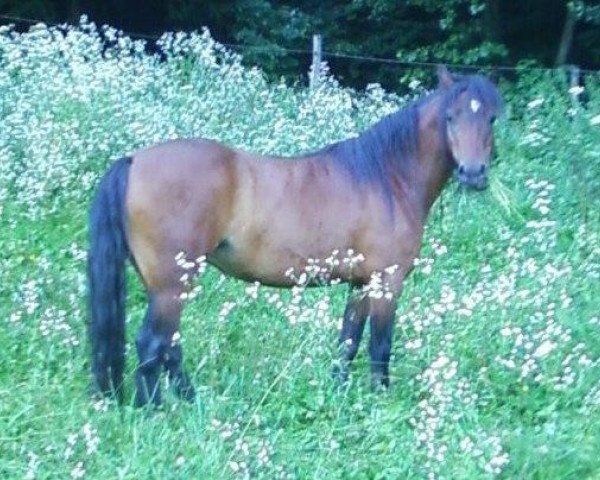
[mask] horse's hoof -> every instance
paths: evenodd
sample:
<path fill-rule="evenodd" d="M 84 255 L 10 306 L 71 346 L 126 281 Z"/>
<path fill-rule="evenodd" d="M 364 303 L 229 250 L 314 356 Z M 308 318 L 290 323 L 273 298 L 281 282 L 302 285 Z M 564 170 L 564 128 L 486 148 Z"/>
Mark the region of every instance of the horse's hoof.
<path fill-rule="evenodd" d="M 137 391 L 134 397 L 134 407 L 137 408 L 142 408 L 149 404 L 147 396 L 138 392 Z"/>
<path fill-rule="evenodd" d="M 333 380 L 338 387 L 344 387 L 348 384 L 349 374 L 348 369 L 343 367 L 339 364 L 335 364 L 332 369 L 331 374 Z"/>
<path fill-rule="evenodd" d="M 183 387 L 177 387 L 176 386 L 175 391 L 178 397 L 185 401 L 190 403 L 194 402 L 196 395 L 195 390 L 192 385 L 187 385 Z"/>
<path fill-rule="evenodd" d="M 135 393 L 134 400 L 134 406 L 137 408 L 142 408 L 150 404 L 155 407 L 160 407 L 161 403 L 161 396 L 159 391 L 157 389 L 150 397 L 146 389 L 141 389 L 137 388 Z"/>
<path fill-rule="evenodd" d="M 380 374 L 374 374 L 371 379 L 371 391 L 375 393 L 383 393 L 388 391 L 389 385 L 389 378 L 386 377 Z"/>

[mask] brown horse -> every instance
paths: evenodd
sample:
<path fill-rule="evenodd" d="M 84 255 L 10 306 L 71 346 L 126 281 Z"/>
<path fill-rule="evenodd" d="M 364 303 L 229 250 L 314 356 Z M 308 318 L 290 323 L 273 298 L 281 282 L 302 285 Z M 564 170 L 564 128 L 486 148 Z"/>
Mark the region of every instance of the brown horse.
<path fill-rule="evenodd" d="M 233 277 L 279 287 L 294 285 L 286 270 L 302 271 L 310 259 L 326 259 L 334 250 L 360 252 L 365 258 L 352 268 L 340 261 L 329 277 L 351 285 L 339 341 L 342 355 L 337 375 L 343 382 L 358 348 L 367 317 L 370 321 L 370 354 L 373 385 L 387 385 L 396 300 L 419 252 L 427 213 L 454 169 L 459 183 L 477 189 L 485 189 L 493 140 L 492 124 L 503 103 L 494 85 L 482 76 L 453 77 L 443 66 L 438 70 L 439 86 L 435 92 L 386 117 L 358 137 L 332 144 L 317 152 L 293 159 L 258 156 L 207 140 L 176 140 L 152 147 L 116 161 L 102 179 L 89 214 L 91 243 L 88 268 L 91 310 L 92 371 L 96 387 L 102 392 L 116 391 L 121 401 L 125 346 L 124 308 L 125 300 L 124 262 L 129 257 L 141 277 L 149 295 L 149 306 L 136 342 L 140 363 L 136 373 L 136 404 L 160 403 L 159 374 L 163 365 L 178 394 L 191 400 L 194 391 L 182 366 L 182 350 L 177 341 L 185 288 L 180 279 L 186 271 L 175 259 L 181 251 L 192 260 L 205 255 L 208 262 Z M 362 288 L 376 275 L 385 289 L 386 295 L 368 295 Z"/>

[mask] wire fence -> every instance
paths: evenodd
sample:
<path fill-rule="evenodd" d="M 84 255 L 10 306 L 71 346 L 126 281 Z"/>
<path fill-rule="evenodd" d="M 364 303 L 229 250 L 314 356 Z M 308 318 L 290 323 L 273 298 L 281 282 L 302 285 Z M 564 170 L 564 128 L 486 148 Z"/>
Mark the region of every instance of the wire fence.
<path fill-rule="evenodd" d="M 346 52 L 322 50 L 322 59 L 339 59 L 400 66 L 406 68 L 437 68 L 440 62 L 416 61 L 409 61 L 366 54 L 362 55 L 346 53 Z M 453 63 L 444 63 L 450 68 L 460 70 L 489 70 L 509 72 L 540 71 L 562 71 L 572 66 L 554 67 L 507 65 L 481 65 Z M 250 51 L 259 51 L 276 54 L 299 54 L 309 56 L 313 55 L 313 50 L 282 47 L 278 45 L 270 46 L 218 42 L 224 46 L 233 50 Z M 41 24 L 57 27 L 66 26 L 66 22 L 62 24 L 42 21 L 42 20 L 24 17 L 0 14 L 0 19 L 6 21 L 32 25 Z M 124 35 L 136 39 L 156 41 L 162 36 L 157 34 L 148 34 L 125 31 L 119 31 Z M 580 74 L 599 74 L 600 70 L 576 68 Z"/>

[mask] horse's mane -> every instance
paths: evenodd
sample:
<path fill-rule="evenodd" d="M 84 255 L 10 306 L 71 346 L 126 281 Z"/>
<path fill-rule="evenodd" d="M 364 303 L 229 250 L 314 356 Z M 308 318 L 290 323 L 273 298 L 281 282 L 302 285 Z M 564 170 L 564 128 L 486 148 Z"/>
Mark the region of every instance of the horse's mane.
<path fill-rule="evenodd" d="M 321 152 L 329 155 L 342 169 L 347 171 L 353 179 L 359 182 L 369 182 L 386 183 L 390 168 L 394 170 L 401 167 L 406 160 L 415 157 L 417 153 L 419 134 L 419 106 L 430 98 L 430 96 L 410 103 L 403 108 L 384 117 L 358 136 L 326 146 Z"/>
<path fill-rule="evenodd" d="M 477 75 L 454 76 L 454 83 L 448 88 L 441 88 L 422 98 L 409 103 L 397 112 L 387 115 L 357 137 L 352 138 L 328 145 L 319 152 L 328 155 L 357 182 L 372 182 L 380 184 L 388 195 L 391 195 L 390 172 L 406 168 L 410 161 L 416 158 L 418 153 L 419 131 L 419 111 L 421 106 L 442 95 L 444 99 L 438 115 L 443 115 L 449 105 L 453 103 L 461 93 L 467 91 L 493 113 L 502 108 L 502 100 L 494 84 L 484 77 Z M 439 123 L 441 139 L 446 142 L 444 126 L 446 122 L 442 119 Z"/>

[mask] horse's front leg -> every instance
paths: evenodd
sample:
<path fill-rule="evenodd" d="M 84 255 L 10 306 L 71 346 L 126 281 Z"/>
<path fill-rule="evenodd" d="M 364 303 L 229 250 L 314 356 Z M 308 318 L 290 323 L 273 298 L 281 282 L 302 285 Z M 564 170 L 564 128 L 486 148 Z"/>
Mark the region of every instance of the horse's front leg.
<path fill-rule="evenodd" d="M 346 382 L 348 378 L 350 365 L 357 353 L 364 329 L 365 324 L 369 309 L 369 298 L 363 293 L 351 287 L 348 298 L 343 318 L 343 322 L 338 344 L 340 352 L 339 364 L 335 365 L 333 372 L 334 378 L 342 384 Z"/>
<path fill-rule="evenodd" d="M 371 385 L 374 390 L 382 386 L 389 387 L 389 364 L 392 342 L 394 326 L 396 304 L 396 300 L 380 299 L 371 299 L 370 326 L 370 332 L 369 351 L 371 363 Z"/>
<path fill-rule="evenodd" d="M 405 275 L 396 272 L 394 275 L 385 275 L 383 280 L 384 290 L 383 296 L 378 296 L 370 298 L 369 308 L 370 328 L 370 334 L 369 351 L 371 363 L 371 385 L 373 389 L 377 389 L 382 386 L 389 387 L 389 364 L 394 330 L 397 301 Z"/>

